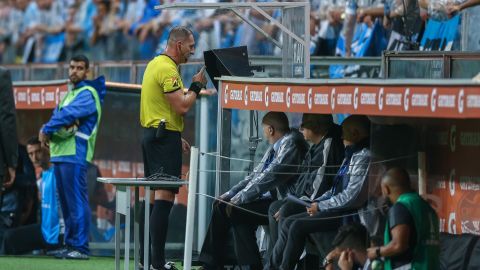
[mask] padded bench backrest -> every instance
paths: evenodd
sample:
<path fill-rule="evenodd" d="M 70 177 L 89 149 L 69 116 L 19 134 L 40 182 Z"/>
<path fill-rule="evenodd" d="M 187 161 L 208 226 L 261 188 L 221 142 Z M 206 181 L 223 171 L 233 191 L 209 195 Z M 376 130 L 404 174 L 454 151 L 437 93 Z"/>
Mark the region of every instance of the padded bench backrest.
<path fill-rule="evenodd" d="M 440 243 L 441 248 L 440 259 L 440 270 L 457 270 L 476 269 L 480 269 L 480 268 L 468 268 L 473 250 L 478 250 L 476 254 L 480 254 L 480 247 L 476 247 L 476 245 L 480 244 L 478 236 L 469 234 L 455 235 L 443 233 L 440 236 Z M 476 262 L 480 259 L 476 258 Z"/>

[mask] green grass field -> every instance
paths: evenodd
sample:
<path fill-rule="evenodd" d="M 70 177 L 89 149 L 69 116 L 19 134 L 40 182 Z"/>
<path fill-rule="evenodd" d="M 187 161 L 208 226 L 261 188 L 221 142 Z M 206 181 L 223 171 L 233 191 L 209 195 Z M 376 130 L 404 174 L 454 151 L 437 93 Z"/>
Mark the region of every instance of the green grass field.
<path fill-rule="evenodd" d="M 50 257 L 36 256 L 0 256 L 0 270 L 115 270 L 115 265 L 114 258 L 108 257 L 90 257 L 90 259 L 85 261 L 73 260 L 61 260 Z M 177 268 L 182 269 L 180 263 L 176 263 Z M 130 269 L 133 269 L 133 260 L 130 263 Z M 123 261 L 121 261 L 121 269 L 123 269 Z"/>

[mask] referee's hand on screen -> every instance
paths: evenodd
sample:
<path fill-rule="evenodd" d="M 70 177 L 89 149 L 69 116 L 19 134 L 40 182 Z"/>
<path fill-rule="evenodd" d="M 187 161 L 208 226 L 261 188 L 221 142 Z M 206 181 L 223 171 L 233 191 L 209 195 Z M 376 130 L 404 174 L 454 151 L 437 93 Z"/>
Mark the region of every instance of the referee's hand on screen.
<path fill-rule="evenodd" d="M 206 83 L 207 85 L 207 80 L 203 69 L 201 70 L 196 74 L 192 77 L 192 82 L 199 82 L 205 87 Z"/>

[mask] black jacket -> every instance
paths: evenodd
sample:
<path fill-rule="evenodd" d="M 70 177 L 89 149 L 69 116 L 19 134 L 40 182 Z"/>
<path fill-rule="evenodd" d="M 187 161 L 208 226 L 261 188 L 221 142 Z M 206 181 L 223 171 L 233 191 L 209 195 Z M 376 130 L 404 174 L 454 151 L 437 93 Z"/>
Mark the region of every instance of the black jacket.
<path fill-rule="evenodd" d="M 4 68 L 0 66 L 0 174 L 2 181 L 4 176 L 6 173 L 6 168 L 11 167 L 16 168 L 17 164 L 18 156 L 17 148 L 18 144 L 16 126 L 16 113 L 11 80 L 10 72 Z"/>
<path fill-rule="evenodd" d="M 312 200 L 320 196 L 332 187 L 334 177 L 340 166 L 344 158 L 344 146 L 341 137 L 341 127 L 337 125 L 333 125 L 328 131 L 324 138 L 316 145 L 312 146 L 306 156 L 305 160 L 302 165 L 304 170 L 297 183 L 295 193 L 296 197 L 301 197 L 305 196 Z"/>

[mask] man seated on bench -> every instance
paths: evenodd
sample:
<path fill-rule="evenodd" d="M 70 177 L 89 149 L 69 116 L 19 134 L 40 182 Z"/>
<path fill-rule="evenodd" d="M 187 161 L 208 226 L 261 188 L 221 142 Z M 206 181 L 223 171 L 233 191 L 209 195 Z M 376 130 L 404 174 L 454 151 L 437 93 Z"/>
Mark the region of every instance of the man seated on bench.
<path fill-rule="evenodd" d="M 334 123 L 332 115 L 312 114 L 304 114 L 302 118 L 301 130 L 306 140 L 312 144 L 302 164 L 302 172 L 298 179 L 294 195 L 299 198 L 304 197 L 308 199 L 314 199 L 321 195 L 331 188 L 334 177 L 344 157 L 344 146 L 341 137 L 341 127 Z M 285 218 L 292 215 L 305 212 L 305 207 L 297 203 L 286 200 L 278 200 L 271 204 L 269 211 L 269 232 L 270 238 L 267 259 L 273 248 L 278 237 L 278 229 Z"/>
<path fill-rule="evenodd" d="M 258 166 L 254 169 L 252 173 L 224 194 L 219 199 L 253 212 L 248 212 L 228 204 L 216 201 L 213 205 L 212 217 L 199 259 L 204 265 L 204 269 L 223 269 L 229 230 L 233 228 L 235 243 L 235 254 L 240 264 L 249 264 L 253 270 L 262 268 L 259 250 L 256 242 L 255 231 L 258 225 L 268 225 L 267 215 L 270 204 L 277 198 L 283 199 L 287 194 L 292 192 L 303 160 L 309 146 L 298 131 L 290 130 L 287 116 L 281 112 L 269 112 L 262 119 L 263 132 L 270 145 Z"/>
<path fill-rule="evenodd" d="M 311 233 L 336 230 L 345 222 L 342 215 L 349 214 L 362 207 L 366 204 L 368 195 L 368 172 L 370 165 L 369 136 L 370 134 L 370 122 L 366 116 L 353 115 L 346 118 L 342 125 L 344 145 L 345 145 L 345 158 L 334 180 L 332 188 L 317 199 L 308 207 L 306 212 L 288 217 L 282 224 L 280 230 L 279 237 L 275 245 L 271 256 L 264 269 L 293 269 L 300 257 L 304 248 L 307 236 Z"/>

